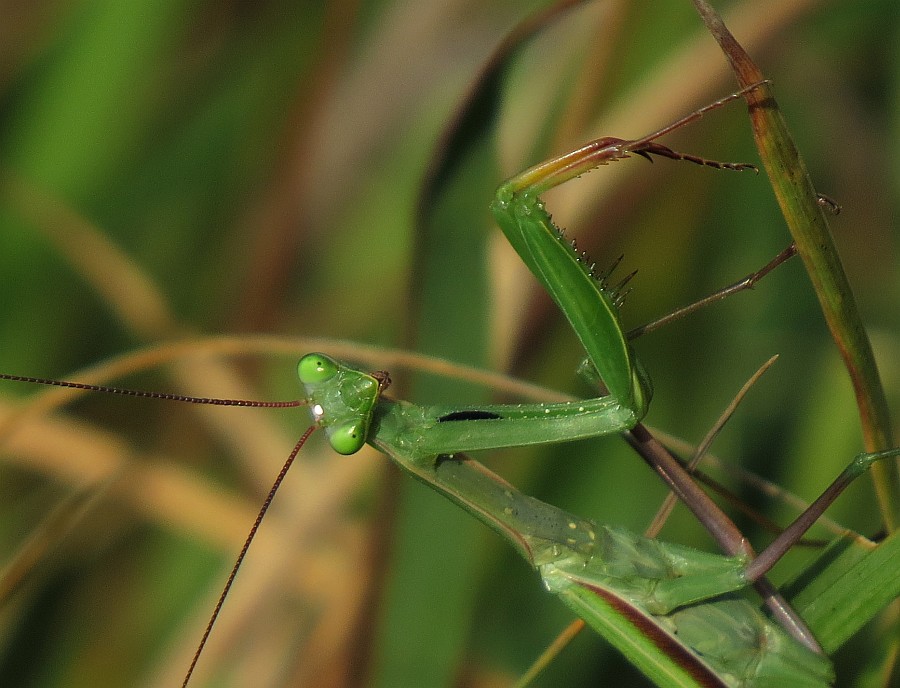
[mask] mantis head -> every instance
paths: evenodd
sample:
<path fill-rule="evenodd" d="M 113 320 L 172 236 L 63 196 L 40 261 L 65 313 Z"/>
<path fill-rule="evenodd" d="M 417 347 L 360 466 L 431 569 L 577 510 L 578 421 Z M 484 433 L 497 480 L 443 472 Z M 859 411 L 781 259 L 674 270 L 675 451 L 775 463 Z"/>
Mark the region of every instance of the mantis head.
<path fill-rule="evenodd" d="M 305 389 L 307 402 L 316 424 L 323 428 L 332 447 L 337 452 L 344 455 L 356 453 L 366 443 L 374 409 L 381 390 L 389 384 L 389 377 L 384 373 L 371 374 L 360 371 L 321 353 L 311 353 L 302 357 L 297 365 L 298 376 Z"/>

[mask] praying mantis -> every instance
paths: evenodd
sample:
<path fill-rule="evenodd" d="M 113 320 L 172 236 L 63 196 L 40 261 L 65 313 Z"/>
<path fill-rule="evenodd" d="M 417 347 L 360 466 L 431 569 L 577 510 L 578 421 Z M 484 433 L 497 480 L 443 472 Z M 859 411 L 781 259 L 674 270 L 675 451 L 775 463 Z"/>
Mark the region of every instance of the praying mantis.
<path fill-rule="evenodd" d="M 640 283 L 640 289 L 636 295 L 632 299 L 633 303 L 629 304 L 632 311 L 632 318 L 635 311 L 640 312 L 641 306 L 640 299 L 649 294 L 654 294 L 657 290 L 652 287 L 652 280 L 657 277 L 652 269 L 648 271 L 644 265 L 641 265 L 641 273 L 642 277 Z M 614 487 L 608 487 L 606 483 L 602 483 L 605 487 L 600 487 L 592 488 L 592 497 L 597 503 L 601 502 L 605 504 L 609 503 L 615 495 L 607 494 L 613 492 L 619 492 L 622 490 L 618 490 Z M 668 372 L 665 364 L 661 365 L 656 361 L 652 366 L 652 370 L 654 374 L 654 380 L 656 380 L 658 385 L 660 382 L 660 378 L 663 378 L 662 386 L 659 388 L 669 390 L 673 387 L 665 382 L 665 377 Z M 328 298 L 306 298 L 305 303 L 310 305 L 309 311 L 314 313 L 322 311 L 324 307 L 323 304 L 334 305 L 332 299 Z M 557 494 L 542 497 L 545 499 L 555 504 L 565 505 L 581 513 L 586 510 L 583 505 L 578 507 L 570 506 L 571 502 Z M 786 412 L 790 409 L 796 408 L 800 408 L 800 401 L 795 399 L 796 405 L 784 403 L 784 400 L 778 399 L 773 399 L 772 404 L 782 409 Z M 334 292 L 338 295 L 342 293 L 352 291 L 352 287 L 347 287 L 346 282 L 354 278 L 349 275 L 341 283 L 339 288 L 335 287 Z M 628 262 L 633 264 L 639 260 L 640 256 L 636 250 L 628 250 L 626 253 L 629 260 Z M 716 382 L 707 378 L 706 371 L 700 374 L 695 373 L 698 378 L 702 380 L 704 384 L 715 386 Z M 619 514 L 615 514 L 611 516 L 608 514 L 604 514 L 603 520 L 609 522 L 618 522 Z M 184 285 L 177 287 L 171 284 L 171 288 L 173 292 L 185 293 L 188 288 Z M 695 402 L 696 396 L 691 394 L 691 390 L 686 390 L 684 397 L 691 400 L 691 404 Z M 658 400 L 659 403 L 653 409 L 662 408 L 662 404 L 667 403 L 662 400 L 670 394 L 660 394 L 661 399 Z M 418 540 L 419 546 L 422 550 L 426 549 L 429 542 L 421 538 Z M 391 187 L 394 189 L 403 188 L 403 181 L 392 182 Z M 361 270 L 357 270 L 353 272 L 356 275 L 364 275 L 367 282 L 372 278 Z M 744 209 L 747 211 L 739 213 L 742 218 L 749 214 L 754 214 L 754 209 Z M 632 133 L 627 130 L 621 130 L 618 128 L 614 128 L 607 131 L 618 133 Z M 352 334 L 355 337 L 363 338 L 368 337 L 368 333 L 365 335 L 360 335 L 358 330 L 353 330 Z M 446 636 L 441 636 L 441 644 L 446 646 L 451 644 L 446 638 Z M 621 518 L 628 518 L 628 512 L 624 509 L 620 507 Z M 341 131 L 353 131 L 353 126 L 352 125 L 340 127 Z M 841 456 L 849 456 L 850 452 L 842 451 L 835 450 L 835 453 Z M 310 280 L 304 277 L 298 269 L 296 276 L 297 280 L 305 279 L 310 282 Z M 417 394 L 408 396 L 407 398 L 418 399 L 422 398 L 421 394 L 417 393 Z M 734 232 L 735 235 L 749 236 L 749 233 L 742 233 L 739 229 Z M 200 280 L 192 279 L 197 276 L 192 275 L 191 287 L 193 287 L 196 281 L 202 282 L 202 274 Z M 668 539 L 679 541 L 679 536 L 677 535 L 673 536 L 669 534 Z M 333 309 L 337 312 L 342 312 L 342 305 L 338 305 Z M 64 108 L 57 108 L 59 113 L 68 112 L 68 110 Z M 342 357 L 354 358 L 353 354 L 341 354 Z M 79 175 L 85 174 L 85 168 L 78 169 Z M 384 275 L 385 270 L 379 269 L 379 272 L 384 276 L 390 278 L 390 275 Z M 794 458 L 793 453 L 788 449 L 785 453 L 790 454 L 790 458 Z M 133 198 L 141 195 L 136 193 L 136 194 L 126 196 L 129 198 Z M 315 263 L 315 258 L 311 259 L 306 259 L 308 263 Z M 295 322 L 298 321 L 302 322 L 303 318 L 301 317 L 295 317 Z M 773 455 L 782 455 L 781 451 L 776 452 L 772 451 Z M 316 22 L 307 22 L 307 25 L 314 26 Z M 746 329 L 735 330 L 742 333 L 747 332 Z M 63 335 L 58 338 L 64 341 L 67 337 Z M 507 475 L 507 470 L 501 470 L 499 471 L 505 475 Z M 164 270 L 160 269 L 159 274 L 167 274 Z M 622 40 L 621 43 L 631 43 L 631 41 L 626 40 Z M 292 331 L 301 331 L 296 327 L 292 327 Z M 223 293 L 228 293 L 227 286 L 223 289 Z M 606 251 L 605 250 L 599 257 L 605 257 Z M 81 140 L 89 141 L 93 140 L 87 137 Z M 21 366 L 18 364 L 14 367 L 17 371 Z M 516 476 L 515 482 L 519 482 L 520 476 Z M 672 363 L 671 370 L 675 370 L 676 366 Z M 91 349 L 93 357 L 98 354 Z M 359 326 L 354 319 L 354 326 L 358 328 Z M 121 341 L 117 343 L 119 347 L 123 346 Z M 455 567 L 452 569 L 455 573 L 459 570 Z M 615 255 L 620 252 L 617 250 L 611 254 Z M 385 174 L 384 177 L 389 178 L 391 174 Z M 317 189 L 317 193 L 321 193 L 322 188 Z M 741 219 L 737 217 L 734 221 L 736 223 Z M 33 341 L 30 346 L 38 346 Z M 371 369 L 380 364 L 372 364 Z M 485 189 L 490 190 L 491 186 L 486 186 Z M 129 211 L 130 213 L 135 212 L 130 207 Z M 199 325 L 202 327 L 209 327 L 208 323 L 207 325 Z M 421 633 L 414 633 L 414 635 L 421 636 Z M 508 566 L 507 569 L 513 569 L 513 566 Z M 443 618 L 437 615 L 436 614 L 434 618 Z M 228 271 L 223 269 L 220 271 L 224 273 Z M 779 342 L 779 346 L 775 348 L 781 351 Z M 533 584 L 533 580 L 529 579 L 529 583 Z M 434 588 L 434 584 L 432 583 L 429 587 Z M 646 212 L 646 205 L 642 211 Z M 223 170 L 227 165 L 222 165 Z M 641 129 L 634 133 L 640 133 Z M 640 208 L 635 212 L 641 212 Z M 727 222 L 731 222 L 731 218 L 729 218 Z M 756 236 L 754 234 L 754 241 L 756 240 Z M 332 351 L 326 348 L 325 351 Z M 626 46 L 622 46 L 623 51 Z M 672 87 L 677 90 L 677 86 Z M 72 140 L 77 140 L 74 136 Z M 149 270 L 153 273 L 153 268 Z M 180 270 L 177 272 L 186 272 L 181 270 Z M 83 348 L 87 350 L 87 345 Z M 566 370 L 565 365 L 562 370 Z M 436 530 L 431 532 L 441 532 Z M 207 302 L 212 303 L 211 299 Z M 407 588 L 407 593 L 408 595 L 409 588 Z M 358 108 L 362 110 L 367 108 Z M 89 167 L 85 166 L 87 169 L 91 169 Z M 337 326 L 335 326 L 335 330 L 337 331 Z M 70 332 L 73 330 L 70 326 Z M 291 40 L 295 40 L 293 36 Z M 392 220 L 396 220 L 395 216 Z M 315 304 L 314 308 L 311 304 Z M 441 318 L 439 315 L 435 317 Z M 723 325 L 723 327 L 727 327 L 727 325 Z M 189 441 L 185 443 L 189 445 Z M 551 602 L 556 603 L 552 599 Z M 698 417 L 701 416 L 698 412 Z M 430 578 L 433 581 L 434 577 Z M 663 30 L 661 26 L 660 31 Z M 607 456 L 605 453 L 603 457 Z M 610 499 L 606 500 L 608 496 Z M 436 501 L 432 499 L 431 502 Z M 352 201 L 355 202 L 356 198 Z M 70 359 L 64 359 L 67 361 Z M 536 588 L 538 586 L 532 586 Z M 90 331 L 93 332 L 92 328 Z"/>
<path fill-rule="evenodd" d="M 599 534 L 594 525 L 524 496 L 468 460 L 454 456 L 460 452 L 561 441 L 628 430 L 641 421 L 650 398 L 649 382 L 634 360 L 617 316 L 617 295 L 593 269 L 552 223 L 539 197 L 546 190 L 608 162 L 635 155 L 657 155 L 723 166 L 676 153 L 654 140 L 741 93 L 737 93 L 647 137 L 633 141 L 605 138 L 531 168 L 502 185 L 491 208 L 504 234 L 565 315 L 588 353 L 588 360 L 610 392 L 607 396 L 571 404 L 527 406 L 423 407 L 379 400 L 387 378 L 382 374 L 368 375 L 318 353 L 303 357 L 297 368 L 316 424 L 323 427 L 335 452 L 352 455 L 368 442 L 395 460 L 403 469 L 451 499 L 507 537 L 540 572 L 548 589 L 561 597 L 614 643 L 661 685 L 697 685 L 712 681 L 731 686 L 799 685 L 828 686 L 833 678 L 827 659 L 783 635 L 738 601 L 712 601 L 748 584 L 743 558 L 705 557 L 685 549 L 664 553 L 657 543 L 609 528 Z M 660 641 L 649 638 L 656 632 L 665 637 L 662 623 L 649 633 L 646 622 L 654 617 L 672 622 L 667 640 L 712 667 L 710 673 L 680 665 L 654 660 Z M 840 479 L 852 480 L 875 460 L 895 457 L 898 451 L 859 455 Z M 749 640 L 748 648 L 737 649 L 729 641 L 738 638 Z M 635 632 L 641 639 L 634 645 L 620 639 Z M 630 614 L 634 629 L 624 631 Z"/>
<path fill-rule="evenodd" d="M 491 209 L 505 235 L 566 316 L 588 354 L 588 375 L 603 382 L 609 394 L 597 398 L 559 404 L 450 406 L 421 407 L 388 399 L 383 393 L 391 381 L 386 373 L 369 374 L 318 353 L 304 355 L 297 368 L 314 424 L 295 446 L 251 532 L 251 540 L 291 462 L 315 427 L 322 427 L 333 449 L 341 455 L 356 454 L 367 442 L 389 456 L 405 471 L 464 508 L 505 537 L 540 574 L 544 585 L 616 646 L 649 677 L 662 686 L 722 685 L 749 688 L 773 685 L 828 686 L 834 678 L 830 663 L 804 628 L 793 639 L 747 601 L 730 597 L 765 572 L 749 573 L 747 556 L 715 556 L 637 536 L 621 528 L 600 526 L 524 494 L 461 452 L 561 442 L 631 430 L 642 420 L 651 397 L 649 380 L 634 357 L 617 314 L 622 287 L 608 288 L 608 273 L 600 275 L 551 222 L 539 195 L 600 165 L 635 155 L 653 155 L 739 170 L 750 165 L 719 163 L 678 153 L 655 140 L 757 87 L 752 86 L 708 106 L 651 135 L 633 141 L 607 137 L 525 171 L 500 187 Z M 1 379 L 209 404 L 247 406 L 296 406 L 298 402 L 273 403 L 207 399 L 141 392 L 2 374 Z M 799 532 L 805 531 L 840 492 L 875 461 L 895 457 L 900 450 L 859 455 L 809 513 Z M 249 544 L 248 538 L 184 680 L 186 686 Z"/>

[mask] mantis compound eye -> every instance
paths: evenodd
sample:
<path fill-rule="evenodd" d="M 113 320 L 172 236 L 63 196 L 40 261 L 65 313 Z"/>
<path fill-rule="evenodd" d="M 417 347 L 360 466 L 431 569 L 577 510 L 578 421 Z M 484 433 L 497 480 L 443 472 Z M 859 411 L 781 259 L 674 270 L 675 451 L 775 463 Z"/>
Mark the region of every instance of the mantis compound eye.
<path fill-rule="evenodd" d="M 338 453 L 344 455 L 349 455 L 358 452 L 366 442 L 366 432 L 363 424 L 359 422 L 349 422 L 343 424 L 332 426 L 326 429 L 326 433 L 333 449 Z"/>
<path fill-rule="evenodd" d="M 333 377 L 337 373 L 338 369 L 337 363 L 329 357 L 318 353 L 311 353 L 302 357 L 298 363 L 297 369 L 297 373 L 300 380 L 304 385 L 314 385 L 326 382 Z"/>

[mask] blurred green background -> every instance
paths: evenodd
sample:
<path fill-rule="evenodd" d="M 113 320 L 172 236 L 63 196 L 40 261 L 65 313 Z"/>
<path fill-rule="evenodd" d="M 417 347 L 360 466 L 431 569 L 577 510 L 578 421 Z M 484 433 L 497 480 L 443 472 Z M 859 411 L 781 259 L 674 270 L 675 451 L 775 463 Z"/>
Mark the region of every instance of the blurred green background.
<path fill-rule="evenodd" d="M 554 389 L 589 394 L 575 377 L 578 343 L 491 226 L 486 206 L 500 179 L 600 134 L 635 138 L 734 89 L 723 59 L 687 0 L 583 2 L 538 33 L 503 72 L 497 121 L 463 136 L 461 175 L 439 187 L 416 229 L 416 201 L 440 136 L 482 64 L 515 24 L 546 2 L 129 2 L 0 3 L 0 371 L 69 378 L 79 368 L 164 342 L 191 342 L 193 358 L 173 354 L 171 367 L 137 361 L 115 384 L 208 396 L 295 397 L 293 361 L 319 337 L 415 350 L 514 374 Z M 178 686 L 220 587 L 265 490 L 306 421 L 301 413 L 201 409 L 93 395 L 31 419 L 10 415 L 16 399 L 36 394 L 24 385 L 2 385 L 5 445 L 0 473 L 0 541 L 7 566 L 0 623 L 0 686 Z M 317 439 L 287 481 L 198 668 L 196 686 L 507 686 L 568 622 L 569 615 L 495 536 L 456 508 L 391 469 L 375 452 L 337 458 Z M 900 9 L 895 1 L 748 0 L 715 4 L 769 77 L 817 186 L 844 207 L 832 224 L 882 368 L 892 408 L 900 408 L 900 272 L 897 265 Z M 861 446 L 853 395 L 798 261 L 743 294 L 643 339 L 635 345 L 656 386 L 648 423 L 696 443 L 755 367 L 774 353 L 782 355 L 713 447 L 717 454 L 811 499 Z M 754 271 L 789 241 L 765 177 L 638 160 L 606 167 L 548 196 L 548 207 L 601 266 L 624 254 L 622 274 L 638 269 L 622 318 L 632 327 Z M 580 515 L 642 529 L 665 493 L 617 437 L 538 451 L 495 453 L 484 461 L 526 491 Z M 536 685 L 646 685 L 595 636 L 584 632 Z M 756 162 L 744 109 L 737 103 L 666 139 L 677 148 L 717 159 Z M 394 370 L 397 392 L 421 402 L 491 399 L 491 390 Z M 839 673 L 863 684 L 883 657 L 887 634 L 875 626 L 836 657 Z M 869 486 L 860 481 L 833 511 L 834 518 L 871 536 L 879 528 Z M 663 536 L 710 549 L 700 528 L 679 508 Z M 729 481 L 746 500 L 783 521 L 793 512 L 739 481 Z M 392 358 L 347 343 L 332 352 L 388 368 Z M 269 344 L 210 341 L 213 334 L 290 336 Z M 800 551 L 774 577 L 781 581 L 815 553 Z M 768 537 L 742 521 L 760 547 Z"/>

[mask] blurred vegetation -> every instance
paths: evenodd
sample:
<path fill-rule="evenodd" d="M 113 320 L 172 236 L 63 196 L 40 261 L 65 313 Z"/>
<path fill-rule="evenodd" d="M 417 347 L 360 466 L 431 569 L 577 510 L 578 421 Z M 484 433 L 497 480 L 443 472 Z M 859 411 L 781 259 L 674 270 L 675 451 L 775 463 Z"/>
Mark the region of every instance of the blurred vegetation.
<path fill-rule="evenodd" d="M 550 388 L 587 394 L 574 375 L 579 345 L 488 223 L 487 202 L 501 178 L 597 135 L 638 136 L 734 89 L 724 59 L 687 1 L 583 3 L 541 31 L 504 75 L 500 116 L 470 152 L 476 184 L 445 190 L 433 215 L 439 246 L 414 229 L 418 192 L 441 133 L 484 60 L 516 23 L 546 2 L 129 2 L 3 3 L 0 31 L 0 370 L 70 378 L 78 368 L 148 347 L 172 366 L 133 362 L 115 384 L 212 396 L 294 398 L 293 361 L 319 337 L 415 349 L 538 381 Z M 0 468 L 0 542 L 7 565 L 0 630 L 0 684 L 14 686 L 178 686 L 220 587 L 265 490 L 307 419 L 282 412 L 199 409 L 94 395 L 33 418 L 14 417 Z M 289 478 L 243 570 L 196 676 L 196 685 L 504 686 L 522 672 L 570 617 L 490 532 L 412 481 L 398 478 L 375 452 L 336 458 L 317 440 Z M 770 79 L 818 188 L 844 206 L 832 227 L 874 343 L 892 408 L 900 408 L 900 273 L 897 258 L 900 8 L 895 1 L 747 0 L 715 4 Z M 850 387 L 799 262 L 790 263 L 754 289 L 638 341 L 636 348 L 655 384 L 650 424 L 696 442 L 755 368 L 775 352 L 781 356 L 716 442 L 714 452 L 809 500 L 862 446 Z M 754 271 L 789 241 L 766 178 L 635 159 L 601 169 L 547 197 L 554 216 L 602 266 L 624 253 L 622 274 L 638 269 L 622 317 L 635 326 Z M 503 451 L 484 460 L 527 492 L 579 514 L 641 530 L 665 492 L 616 437 L 542 451 Z M 597 637 L 584 632 L 537 685 L 645 685 Z M 677 148 L 717 159 L 756 162 L 744 107 L 734 104 L 666 140 Z M 839 675 L 872 686 L 892 640 L 877 622 L 836 655 Z M 396 370 L 397 389 L 419 401 L 487 399 L 489 391 Z M 870 486 L 860 480 L 830 514 L 868 536 L 879 529 Z M 679 508 L 663 534 L 666 539 L 711 548 L 697 524 Z M 792 509 L 726 476 L 743 498 L 783 522 Z M 392 359 L 351 344 L 330 351 L 386 368 Z M 16 400 L 36 393 L 23 385 L 3 385 L 0 410 L 8 417 Z M 800 550 L 773 574 L 783 581 L 816 553 Z M 280 334 L 289 340 L 211 342 L 222 334 Z M 191 342 L 192 358 L 155 348 L 171 341 Z M 768 536 L 742 522 L 760 547 Z"/>

